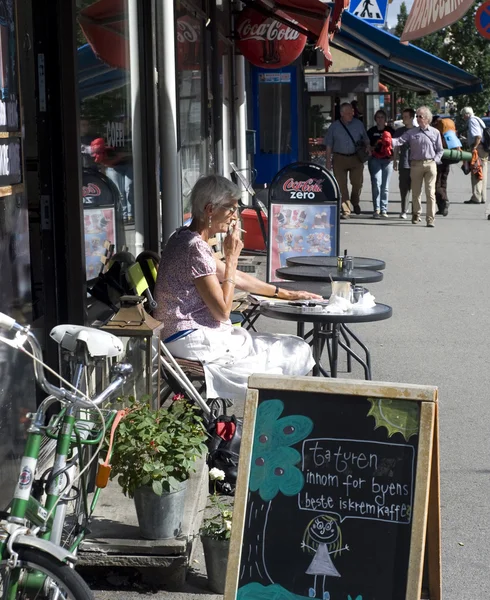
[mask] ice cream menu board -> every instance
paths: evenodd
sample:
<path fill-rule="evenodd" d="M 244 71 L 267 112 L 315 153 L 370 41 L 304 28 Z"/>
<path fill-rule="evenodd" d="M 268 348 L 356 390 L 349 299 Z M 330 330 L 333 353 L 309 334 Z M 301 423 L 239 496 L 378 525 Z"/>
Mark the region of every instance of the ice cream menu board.
<path fill-rule="evenodd" d="M 84 231 L 85 245 L 86 277 L 88 281 L 98 276 L 103 266 L 103 259 L 106 254 L 106 243 L 114 243 L 115 237 L 115 208 L 94 208 L 84 210 Z"/>
<path fill-rule="evenodd" d="M 437 388 L 425 386 L 272 376 L 254 376 L 250 378 L 245 413 L 225 596 L 225 600 L 301 600 L 311 598 L 322 600 L 417 600 L 421 597 L 440 600 L 440 534 L 437 417 Z"/>
<path fill-rule="evenodd" d="M 295 163 L 286 167 L 277 174 L 271 184 L 269 194 L 269 234 L 267 272 L 268 281 L 277 281 L 276 269 L 286 266 L 286 259 L 292 256 L 320 254 L 330 256 L 338 254 L 339 244 L 339 209 L 340 195 L 338 185 L 332 174 L 321 166 L 311 163 Z"/>
<path fill-rule="evenodd" d="M 291 256 L 310 255 L 320 254 L 329 256 L 336 255 L 337 241 L 337 205 L 271 204 L 269 216 L 271 223 L 270 228 L 271 234 L 269 239 L 271 244 L 269 266 L 269 281 L 277 280 L 275 273 L 276 269 L 286 266 L 286 259 Z"/>

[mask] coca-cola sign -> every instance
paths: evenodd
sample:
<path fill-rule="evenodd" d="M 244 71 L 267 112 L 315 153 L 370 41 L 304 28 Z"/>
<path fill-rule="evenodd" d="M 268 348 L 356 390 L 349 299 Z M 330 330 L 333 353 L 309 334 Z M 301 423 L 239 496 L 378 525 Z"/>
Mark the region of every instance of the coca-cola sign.
<path fill-rule="evenodd" d="M 244 57 L 255 66 L 274 69 L 289 65 L 300 55 L 304 48 L 307 40 L 306 36 L 292 28 L 272 18 L 262 14 L 250 8 L 246 8 L 240 15 L 236 25 L 236 32 L 238 36 L 237 45 Z"/>
<path fill-rule="evenodd" d="M 290 199 L 315 199 L 317 193 L 322 193 L 322 186 L 324 179 L 313 179 L 311 178 L 304 181 L 298 181 L 291 177 L 286 180 L 283 185 L 283 191 L 290 192 Z"/>
<path fill-rule="evenodd" d="M 92 197 L 101 195 L 101 191 L 99 187 L 93 183 L 88 183 L 88 185 L 86 185 L 82 186 L 82 192 L 83 198 Z"/>

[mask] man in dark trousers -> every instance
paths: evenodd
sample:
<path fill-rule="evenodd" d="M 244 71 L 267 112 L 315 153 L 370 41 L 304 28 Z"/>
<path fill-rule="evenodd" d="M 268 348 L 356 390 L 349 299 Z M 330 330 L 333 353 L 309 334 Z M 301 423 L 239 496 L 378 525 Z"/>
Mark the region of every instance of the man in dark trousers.
<path fill-rule="evenodd" d="M 409 207 L 411 187 L 410 162 L 410 149 L 408 144 L 403 146 L 394 148 L 394 170 L 399 172 L 399 188 L 401 200 L 401 207 L 400 218 L 406 219 Z M 415 111 L 411 108 L 405 108 L 402 113 L 403 127 L 396 129 L 394 138 L 399 137 L 405 133 L 410 129 L 414 127 L 414 123 Z"/>
<path fill-rule="evenodd" d="M 326 154 L 326 168 L 333 171 L 339 185 L 341 193 L 342 209 L 341 218 L 349 218 L 351 211 L 351 204 L 356 215 L 361 214 L 360 201 L 360 195 L 363 183 L 364 164 L 358 157 L 356 153 L 356 144 L 363 143 L 366 148 L 370 150 L 369 139 L 365 128 L 362 122 L 354 117 L 354 109 L 350 103 L 344 102 L 340 107 L 340 114 L 341 118 L 330 125 L 325 138 Z M 348 175 L 353 189 L 349 195 L 348 182 Z"/>
<path fill-rule="evenodd" d="M 436 191 L 437 215 L 447 216 L 448 212 L 449 202 L 447 192 L 447 182 L 450 171 L 451 162 L 446 159 L 442 158 L 440 164 L 437 164 L 437 168 Z M 435 115 L 431 125 L 440 131 L 442 144 L 444 149 L 447 149 L 447 144 L 444 135 L 447 131 L 453 131 L 456 135 L 456 129 L 454 121 L 449 118 L 442 118 L 438 115 Z"/>

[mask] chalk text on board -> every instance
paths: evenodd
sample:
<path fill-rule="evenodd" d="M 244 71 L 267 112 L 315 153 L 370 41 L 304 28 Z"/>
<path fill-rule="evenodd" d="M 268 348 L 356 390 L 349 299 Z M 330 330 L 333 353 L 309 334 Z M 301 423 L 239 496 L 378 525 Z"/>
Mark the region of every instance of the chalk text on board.
<path fill-rule="evenodd" d="M 298 496 L 299 509 L 321 512 L 337 513 L 341 521 L 347 518 L 355 518 L 390 521 L 408 525 L 411 520 L 412 504 L 414 484 L 414 450 L 412 446 L 367 440 L 356 440 L 329 438 L 305 439 L 302 446 L 302 468 L 305 478 L 305 484 Z"/>

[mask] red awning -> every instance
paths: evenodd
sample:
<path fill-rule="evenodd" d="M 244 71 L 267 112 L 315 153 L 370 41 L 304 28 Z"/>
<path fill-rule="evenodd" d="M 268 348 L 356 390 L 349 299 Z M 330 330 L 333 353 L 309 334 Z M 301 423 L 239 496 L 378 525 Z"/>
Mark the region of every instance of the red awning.
<path fill-rule="evenodd" d="M 415 0 L 406 23 L 404 30 L 400 38 L 400 42 L 406 42 L 414 40 L 430 34 L 443 28 L 453 23 L 462 18 L 474 3 L 474 0 L 440 0 Z"/>
<path fill-rule="evenodd" d="M 338 30 L 342 13 L 349 4 L 349 0 L 335 0 L 332 17 L 331 16 L 330 7 L 319 0 L 243 0 L 246 5 L 274 17 L 302 33 L 306 33 L 315 43 L 316 47 L 324 53 L 327 70 L 332 63 L 329 42 L 333 36 L 334 32 Z"/>
<path fill-rule="evenodd" d="M 100 0 L 81 11 L 78 18 L 81 27 L 86 38 L 96 55 L 109 66 L 119 68 L 127 68 L 129 47 L 126 32 L 128 24 L 124 0 Z"/>

